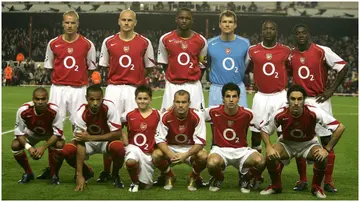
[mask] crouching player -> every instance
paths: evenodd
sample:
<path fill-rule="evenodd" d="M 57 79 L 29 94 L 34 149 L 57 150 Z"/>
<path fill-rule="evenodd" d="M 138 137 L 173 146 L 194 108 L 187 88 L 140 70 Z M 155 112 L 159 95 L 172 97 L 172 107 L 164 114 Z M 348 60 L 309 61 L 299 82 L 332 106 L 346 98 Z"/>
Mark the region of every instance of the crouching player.
<path fill-rule="evenodd" d="M 138 107 L 129 112 L 125 112 L 121 117 L 121 122 L 127 126 L 127 135 L 128 140 L 123 142 L 130 143 L 125 147 L 126 153 L 125 158 L 126 166 L 132 182 L 129 189 L 130 192 L 138 192 L 140 188 L 145 189 L 152 187 L 154 170 L 151 155 L 154 149 L 155 143 L 155 135 L 157 126 L 160 119 L 160 115 L 158 111 L 150 107 L 152 100 L 152 93 L 151 88 L 144 85 L 141 85 L 135 91 L 135 99 Z"/>
<path fill-rule="evenodd" d="M 319 198 L 327 198 L 321 185 L 326 168 L 328 155 L 337 143 L 341 136 L 344 130 L 344 126 L 333 117 L 321 109 L 314 106 L 304 105 L 307 94 L 303 87 L 296 85 L 292 85 L 288 90 L 287 94 L 288 106 L 283 107 L 273 114 L 267 122 L 266 121 L 261 130 L 261 135 L 266 147 L 267 159 L 267 167 L 272 183 L 268 188 L 260 192 L 261 196 L 276 193 L 280 193 L 282 190 L 280 160 L 288 160 L 294 157 L 302 157 L 315 162 L 311 193 Z M 326 146 L 321 146 L 316 136 L 315 126 L 318 123 L 333 132 L 331 139 Z M 282 126 L 283 132 L 276 143 L 272 145 L 269 137 L 275 130 L 278 126 Z"/>
<path fill-rule="evenodd" d="M 227 166 L 231 165 L 238 169 L 242 175 L 241 193 L 250 193 L 250 180 L 255 176 L 259 177 L 265 168 L 265 159 L 258 151 L 247 146 L 247 131 L 249 126 L 253 124 L 253 114 L 250 109 L 238 106 L 238 102 L 240 98 L 240 90 L 237 84 L 229 83 L 224 85 L 222 89 L 223 105 L 213 106 L 205 110 L 205 119 L 212 122 L 212 140 L 213 145 L 207 160 L 207 167 L 210 175 L 211 175 L 209 191 L 219 191 L 221 185 L 224 180 L 224 176 L 223 171 Z"/>
<path fill-rule="evenodd" d="M 33 93 L 32 101 L 24 104 L 17 111 L 15 128 L 14 132 L 15 138 L 12 142 L 11 147 L 14 157 L 20 165 L 25 171 L 19 183 L 27 183 L 32 180 L 34 180 L 34 175 L 28 161 L 26 153 L 24 152 L 24 148 L 29 151 L 31 157 L 35 160 L 40 159 L 48 147 L 48 156 L 51 178 L 52 176 L 51 183 L 58 185 L 59 183 L 58 172 L 63 161 L 55 161 L 55 153 L 60 152 L 64 145 L 63 128 L 63 124 L 59 114 L 59 108 L 54 104 L 48 102 L 48 93 L 46 89 L 39 87 L 34 90 Z M 36 148 L 35 145 L 41 141 L 45 141 L 44 144 Z"/>

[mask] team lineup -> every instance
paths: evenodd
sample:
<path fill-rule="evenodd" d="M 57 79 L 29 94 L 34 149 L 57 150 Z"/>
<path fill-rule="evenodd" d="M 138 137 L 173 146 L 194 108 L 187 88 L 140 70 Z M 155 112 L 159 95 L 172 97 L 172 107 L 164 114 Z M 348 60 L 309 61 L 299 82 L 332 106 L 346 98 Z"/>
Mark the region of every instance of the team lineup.
<path fill-rule="evenodd" d="M 134 30 L 137 23 L 136 13 L 131 10 L 125 10 L 120 13 L 118 21 L 121 31 L 106 38 L 102 44 L 98 67 L 107 69 L 107 86 L 104 94 L 99 84 L 89 85 L 88 78 L 97 67 L 95 47 L 91 41 L 78 33 L 79 15 L 74 11 L 64 12 L 62 24 L 65 33 L 49 41 L 43 66 L 51 73 L 52 84 L 49 92 L 40 86 L 33 91 L 32 100 L 19 108 L 16 115 L 15 137 L 11 145 L 14 157 L 25 172 L 18 183 L 27 183 L 35 179 L 24 149 L 36 160 L 41 158 L 48 148 L 48 169 L 36 179 L 50 179 L 52 184 L 59 185 L 62 164 L 64 160 L 75 169 L 76 191 L 85 191 L 88 179 L 94 177 L 94 171 L 85 162 L 92 154 L 102 153 L 104 169 L 99 176 L 97 182 L 111 181 L 116 188 L 125 188 L 119 172 L 124 165 L 132 181 L 127 191 L 133 192 L 158 186 L 170 191 L 176 184 L 176 165 L 184 163 L 190 165 L 187 188 L 190 192 L 205 187 L 214 192 L 219 191 L 224 180 L 224 170 L 230 165 L 238 169 L 240 192 L 245 193 L 259 189 L 264 180 L 262 173 L 267 169 L 272 184 L 260 191 L 261 195 L 282 193 L 281 171 L 295 157 L 300 178 L 293 189 L 298 192 L 307 189 L 306 162 L 313 164 L 313 175 L 310 193 L 319 198 L 326 198 L 325 191 L 337 192 L 332 176 L 335 157 L 334 148 L 344 131 L 344 126 L 333 117 L 330 98 L 344 78 L 348 69 L 347 63 L 329 48 L 312 42 L 308 28 L 305 24 L 297 24 L 292 31 L 295 43 L 293 49 L 277 42 L 277 24 L 270 20 L 265 20 L 261 26 L 262 42 L 251 46 L 249 40 L 233 33 L 237 26 L 237 15 L 231 11 L 223 11 L 219 17 L 220 36 L 206 40 L 202 35 L 191 30 L 193 19 L 190 9 L 182 8 L 177 11 L 175 19 L 178 28 L 160 37 L 156 61 L 151 41 Z M 145 77 L 155 65 L 162 65 L 165 71 L 166 80 L 161 109 L 151 108 L 152 91 L 145 83 Z M 247 105 L 244 75 L 252 72 L 257 90 L 250 110 Z M 205 71 L 209 71 L 210 89 L 207 108 L 203 93 L 201 79 Z M 67 113 L 73 128 L 73 139 L 65 139 L 63 128 Z M 337 77 L 331 87 L 326 88 L 328 68 L 337 71 Z M 210 123 L 212 134 L 210 140 L 206 138 L 206 123 Z M 204 182 L 201 173 L 206 171 L 211 175 L 209 182 Z M 271 143 L 270 137 L 277 130 L 277 143 Z M 252 133 L 250 147 L 246 139 L 249 127 Z M 153 182 L 155 168 L 160 169 L 160 176 Z M 211 151 L 205 151 L 204 146 L 211 142 Z M 293 78 L 292 84 L 288 86 L 288 76 Z M 262 153 L 261 140 L 267 153 Z M 35 147 L 39 141 L 45 141 L 43 145 Z"/>

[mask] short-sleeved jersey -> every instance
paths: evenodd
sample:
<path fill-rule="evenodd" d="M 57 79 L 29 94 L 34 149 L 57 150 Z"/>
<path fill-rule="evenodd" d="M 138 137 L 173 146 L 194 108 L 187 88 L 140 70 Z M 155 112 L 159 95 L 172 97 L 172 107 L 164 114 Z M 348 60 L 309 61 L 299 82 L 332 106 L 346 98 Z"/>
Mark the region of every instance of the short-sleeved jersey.
<path fill-rule="evenodd" d="M 99 65 L 102 66 L 109 67 L 107 82 L 110 84 L 120 85 L 121 84 L 136 85 L 140 85 L 145 84 L 144 68 L 149 68 L 155 65 L 153 48 L 150 40 L 145 37 L 141 35 L 136 33 L 134 38 L 129 41 L 125 41 L 120 38 L 120 34 L 118 33 L 109 37 L 108 37 L 103 41 L 100 54 Z"/>
<path fill-rule="evenodd" d="M 160 114 L 156 109 L 152 109 L 152 113 L 148 117 L 144 118 L 141 114 L 138 108 L 131 111 L 123 113 L 121 117 L 121 122 L 128 127 L 127 128 L 129 143 L 137 146 L 145 153 L 150 153 L 154 150 L 155 140 L 156 129 L 160 119 Z"/>
<path fill-rule="evenodd" d="M 303 86 L 309 96 L 316 96 L 324 92 L 326 86 L 328 74 L 328 67 L 338 72 L 340 72 L 347 63 L 330 49 L 330 48 L 313 43 L 312 43 L 308 50 L 302 52 L 297 49 L 292 50 L 291 61 L 293 76 L 294 83 Z"/>
<path fill-rule="evenodd" d="M 291 115 L 290 110 L 288 106 L 281 108 L 277 111 L 270 117 L 268 121 L 263 122 L 261 126 L 262 130 L 270 135 L 275 131 L 278 126 L 282 126 L 282 131 L 283 139 L 291 141 L 300 142 L 308 141 L 314 138 L 316 134 L 315 129 L 315 125 L 318 123 L 325 128 L 330 130 L 333 132 L 336 130 L 340 123 L 340 122 L 326 112 L 321 109 L 314 106 L 304 105 L 303 114 L 296 118 Z"/>
<path fill-rule="evenodd" d="M 250 43 L 248 39 L 236 35 L 235 40 L 229 41 L 223 41 L 220 36 L 215 37 L 208 40 L 208 53 L 207 62 L 211 64 L 211 69 L 209 74 L 209 78 L 212 83 L 220 85 L 224 85 L 227 83 L 232 82 L 238 85 L 242 83 L 245 73 L 245 60 L 246 56 Z"/>
<path fill-rule="evenodd" d="M 197 144 L 202 145 L 206 145 L 206 127 L 204 119 L 203 114 L 195 109 L 190 108 L 187 117 L 183 120 L 178 119 L 175 114 L 174 109 L 168 111 L 161 115 L 159 124 L 158 125 L 156 134 L 155 138 L 156 144 L 163 142 L 167 142 L 167 144 L 172 145 L 192 145 Z"/>
<path fill-rule="evenodd" d="M 265 93 L 273 93 L 281 91 L 285 89 L 287 85 L 288 81 L 287 70 L 289 64 L 289 60 L 291 49 L 283 44 L 278 43 L 273 47 L 269 48 L 264 46 L 262 42 L 257 44 L 250 47 L 248 53 L 247 59 L 249 60 L 249 66 L 253 66 L 254 82 L 260 92 Z"/>
<path fill-rule="evenodd" d="M 205 120 L 210 122 L 211 120 L 212 124 L 211 126 L 212 132 L 212 144 L 216 146 L 223 147 L 229 147 L 236 148 L 247 147 L 247 131 L 249 126 L 253 126 L 253 114 L 251 110 L 243 107 L 239 107 L 237 112 L 233 115 L 228 115 L 224 110 L 224 105 L 213 106 L 205 109 Z"/>
<path fill-rule="evenodd" d="M 93 43 L 82 35 L 79 35 L 78 39 L 70 43 L 64 40 L 61 35 L 51 40 L 50 40 L 47 46 L 46 54 L 44 63 L 44 67 L 49 69 L 53 69 L 51 77 L 52 83 L 58 85 L 83 86 L 88 84 L 88 70 L 92 70 L 96 69 L 96 51 Z"/>
<path fill-rule="evenodd" d="M 37 115 L 35 111 L 35 107 L 33 101 L 23 104 L 17 111 L 15 127 L 14 133 L 16 136 L 27 135 L 40 138 L 45 136 L 49 136 L 54 135 L 61 137 L 63 134 L 63 122 L 59 114 L 59 109 L 57 105 L 50 103 L 47 104 L 47 110 L 43 113 L 41 115 Z"/>
<path fill-rule="evenodd" d="M 87 131 L 91 135 L 104 135 L 104 134 L 122 129 L 120 118 L 113 102 L 108 100 L 104 99 L 97 114 L 93 114 L 89 109 L 87 103 L 80 106 L 76 113 L 75 122 L 75 131 Z"/>
<path fill-rule="evenodd" d="M 201 79 L 201 68 L 205 67 L 199 62 L 200 58 L 204 58 L 207 54 L 207 43 L 205 38 L 201 35 L 195 32 L 192 34 L 194 35 L 187 39 L 182 38 L 177 34 L 176 30 L 174 30 L 161 36 L 159 42 L 157 62 L 161 64 L 168 64 L 166 72 L 166 78 L 169 82 L 178 84 L 182 84 L 186 82 L 193 81 L 197 81 Z"/>

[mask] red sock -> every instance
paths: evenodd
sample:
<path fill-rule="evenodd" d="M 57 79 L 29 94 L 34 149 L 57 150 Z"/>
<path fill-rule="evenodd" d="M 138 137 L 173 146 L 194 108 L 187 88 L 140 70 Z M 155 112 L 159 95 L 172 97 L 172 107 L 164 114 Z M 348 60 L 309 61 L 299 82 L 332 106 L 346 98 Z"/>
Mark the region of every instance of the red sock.
<path fill-rule="evenodd" d="M 326 184 L 330 184 L 332 181 L 332 175 L 334 167 L 335 155 L 334 150 L 331 150 L 328 156 L 327 166 L 326 168 L 324 182 Z"/>
<path fill-rule="evenodd" d="M 315 162 L 314 164 L 313 171 L 313 175 L 312 184 L 313 188 L 315 186 L 321 186 L 322 181 L 324 176 L 325 170 L 327 168 L 323 169 L 320 167 L 322 166 L 318 164 L 320 163 Z"/>
<path fill-rule="evenodd" d="M 214 176 L 216 180 L 221 181 L 225 180 L 224 179 L 224 175 L 221 169 L 219 169 L 215 174 Z"/>
<path fill-rule="evenodd" d="M 306 168 L 306 159 L 302 158 L 296 158 L 297 167 L 300 178 L 300 181 L 305 182 L 307 181 Z"/>
<path fill-rule="evenodd" d="M 270 176 L 272 183 L 273 186 L 277 188 L 282 188 L 281 173 L 281 164 L 278 162 L 270 162 L 272 163 L 267 163 L 268 172 Z"/>
<path fill-rule="evenodd" d="M 76 155 L 77 149 L 75 145 L 70 143 L 66 143 L 68 144 L 65 144 L 62 150 L 62 155 L 64 159 L 65 157 L 66 162 L 72 167 L 76 169 Z"/>
<path fill-rule="evenodd" d="M 111 156 L 109 156 L 105 154 L 104 153 L 103 158 L 104 171 L 110 173 L 111 166 L 112 162 L 112 160 Z"/>
<path fill-rule="evenodd" d="M 254 167 L 253 167 L 249 169 L 250 178 L 252 179 L 253 177 L 257 180 L 260 180 L 261 178 L 262 171 L 261 171 Z"/>
<path fill-rule="evenodd" d="M 55 149 L 49 147 L 48 150 L 48 157 L 50 172 L 50 176 L 54 176 L 56 173 L 55 157 Z"/>
<path fill-rule="evenodd" d="M 22 152 L 15 155 L 14 153 L 14 157 L 22 168 L 24 169 L 25 173 L 30 174 L 34 173 L 33 172 L 29 164 L 26 153 L 23 150 Z"/>
<path fill-rule="evenodd" d="M 110 155 L 114 162 L 113 167 L 113 174 L 118 175 L 119 171 L 123 165 L 124 161 L 125 153 L 125 149 L 123 143 L 120 141 L 113 141 L 109 143 L 108 148 Z"/>
<path fill-rule="evenodd" d="M 138 167 L 138 163 L 132 164 L 131 164 L 127 162 L 126 163 L 126 167 L 132 182 L 135 183 L 137 183 L 139 181 L 138 177 L 139 171 Z"/>
<path fill-rule="evenodd" d="M 169 166 L 170 165 L 169 160 L 163 160 L 165 159 L 161 160 L 157 162 L 153 161 L 153 165 L 160 170 L 162 174 L 165 173 L 165 170 L 166 172 Z"/>
<path fill-rule="evenodd" d="M 197 162 L 194 162 L 192 165 L 193 170 L 192 172 L 196 175 L 200 175 L 201 172 L 206 168 L 206 164 L 202 165 Z"/>

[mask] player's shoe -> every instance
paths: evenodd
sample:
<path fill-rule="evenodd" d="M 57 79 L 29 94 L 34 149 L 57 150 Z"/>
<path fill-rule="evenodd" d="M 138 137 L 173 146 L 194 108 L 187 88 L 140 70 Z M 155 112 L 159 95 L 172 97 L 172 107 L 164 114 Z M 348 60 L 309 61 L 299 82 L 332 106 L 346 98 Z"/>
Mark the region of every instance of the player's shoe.
<path fill-rule="evenodd" d="M 268 195 L 277 193 L 281 193 L 282 192 L 282 188 L 277 188 L 272 185 L 269 185 L 268 187 L 260 192 L 261 195 Z"/>
<path fill-rule="evenodd" d="M 116 176 L 112 176 L 112 179 L 114 187 L 119 188 L 124 188 L 124 185 L 122 181 L 121 180 L 119 175 L 114 175 Z"/>
<path fill-rule="evenodd" d="M 294 191 L 302 191 L 306 189 L 308 184 L 307 181 L 297 181 L 295 186 L 293 188 Z"/>
<path fill-rule="evenodd" d="M 60 184 L 59 179 L 59 177 L 55 175 L 54 175 L 51 180 L 51 184 L 58 185 Z"/>
<path fill-rule="evenodd" d="M 43 173 L 42 174 L 37 176 L 36 179 L 51 179 L 50 170 L 49 166 L 48 168 L 47 166 L 43 171 Z"/>
<path fill-rule="evenodd" d="M 242 180 L 242 182 L 240 190 L 242 193 L 250 193 L 251 185 L 250 181 Z"/>
<path fill-rule="evenodd" d="M 187 189 L 190 191 L 196 191 L 197 190 L 196 183 L 196 178 L 190 177 L 188 180 L 188 184 Z"/>
<path fill-rule="evenodd" d="M 313 185 L 311 192 L 314 196 L 319 197 L 317 198 L 325 199 L 326 197 L 324 190 L 319 186 L 315 185 Z"/>
<path fill-rule="evenodd" d="M 337 190 L 333 182 L 329 183 L 324 184 L 324 190 L 328 192 L 335 193 L 337 192 Z"/>
<path fill-rule="evenodd" d="M 22 175 L 22 179 L 18 181 L 18 183 L 23 184 L 27 183 L 33 180 L 34 180 L 34 175 L 33 173 L 29 174 L 25 173 Z"/>
<path fill-rule="evenodd" d="M 174 184 L 176 181 L 176 177 L 174 176 L 170 177 L 167 177 L 165 181 L 165 186 L 163 188 L 166 190 L 170 190 L 172 189 Z"/>
<path fill-rule="evenodd" d="M 130 185 L 129 192 L 138 192 L 139 190 L 139 184 L 137 183 L 133 183 Z"/>
<path fill-rule="evenodd" d="M 157 180 L 154 181 L 153 186 L 165 186 L 166 175 L 164 174 L 160 175 L 157 179 Z"/>
<path fill-rule="evenodd" d="M 209 187 L 210 182 L 209 184 L 209 182 L 204 182 L 202 177 L 200 176 L 196 178 L 195 183 L 195 184 L 197 188 L 202 188 Z"/>
<path fill-rule="evenodd" d="M 94 178 L 94 173 L 92 169 L 91 169 L 85 173 L 83 173 L 83 175 L 87 184 L 88 180 L 92 178 L 93 176 Z"/>
<path fill-rule="evenodd" d="M 102 171 L 99 176 L 97 180 L 98 183 L 105 182 L 113 179 L 112 178 L 112 177 L 109 172 L 103 171 Z"/>
<path fill-rule="evenodd" d="M 216 180 L 214 177 L 211 177 L 209 181 L 209 191 L 216 192 L 220 190 L 221 185 L 223 181 Z"/>
<path fill-rule="evenodd" d="M 261 187 L 259 186 L 264 182 L 264 178 L 262 175 L 260 179 L 255 179 L 257 178 L 254 179 L 252 184 L 251 187 L 252 189 L 257 190 Z"/>

